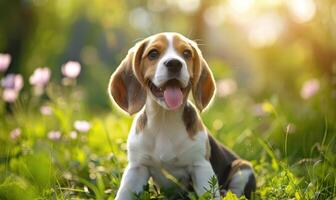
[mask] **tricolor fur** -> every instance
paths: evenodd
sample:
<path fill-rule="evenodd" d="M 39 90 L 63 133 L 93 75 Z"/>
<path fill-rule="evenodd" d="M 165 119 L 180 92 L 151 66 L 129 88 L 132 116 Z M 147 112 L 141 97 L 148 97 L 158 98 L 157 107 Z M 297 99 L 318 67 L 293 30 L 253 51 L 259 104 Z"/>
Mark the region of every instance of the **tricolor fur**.
<path fill-rule="evenodd" d="M 156 184 L 162 187 L 168 188 L 174 185 L 171 179 L 167 177 L 167 173 L 174 177 L 187 188 L 191 185 L 193 190 L 199 195 L 205 193 L 209 187 L 209 179 L 216 175 L 221 191 L 230 190 L 239 196 L 243 195 L 250 197 L 252 192 L 256 189 L 256 180 L 251 165 L 246 161 L 242 160 L 236 155 L 217 142 L 209 133 L 198 114 L 208 106 L 215 93 L 215 82 L 209 67 L 196 43 L 177 33 L 161 33 L 149 37 L 139 42 L 129 50 L 128 54 L 111 77 L 109 88 L 110 96 L 119 107 L 129 114 L 136 114 L 127 140 L 128 160 L 128 165 L 124 172 L 116 200 L 127 200 L 132 198 L 132 194 L 141 192 L 151 176 Z M 195 106 L 188 100 L 188 96 L 191 91 L 194 100 Z M 220 193 L 216 192 L 216 199 L 220 199 Z"/>

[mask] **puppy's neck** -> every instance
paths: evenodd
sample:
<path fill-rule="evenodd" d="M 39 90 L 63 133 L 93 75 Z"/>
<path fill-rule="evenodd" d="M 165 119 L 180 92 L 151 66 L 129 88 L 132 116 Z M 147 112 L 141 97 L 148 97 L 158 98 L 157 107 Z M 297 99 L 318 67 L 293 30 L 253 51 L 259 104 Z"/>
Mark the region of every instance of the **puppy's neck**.
<path fill-rule="evenodd" d="M 160 105 L 154 100 L 150 97 L 148 96 L 146 101 L 145 108 L 145 112 L 147 116 L 148 122 L 153 123 L 155 123 L 164 122 L 168 120 L 172 120 L 181 121 L 184 108 L 186 104 L 186 102 L 183 103 L 178 109 L 174 110 L 169 110 L 164 108 Z"/>
<path fill-rule="evenodd" d="M 172 130 L 176 129 L 183 130 L 185 129 L 191 140 L 195 134 L 200 131 L 204 131 L 205 129 L 193 105 L 186 99 L 182 105 L 178 109 L 174 110 L 168 110 L 164 108 L 155 101 L 151 97 L 147 97 L 145 108 L 141 117 L 139 121 L 142 122 L 140 128 L 145 126 L 149 129 L 154 131 L 154 133 L 158 133 L 161 129 L 168 130 Z M 178 135 L 179 131 L 175 131 Z M 146 123 L 146 125 L 143 124 Z"/>

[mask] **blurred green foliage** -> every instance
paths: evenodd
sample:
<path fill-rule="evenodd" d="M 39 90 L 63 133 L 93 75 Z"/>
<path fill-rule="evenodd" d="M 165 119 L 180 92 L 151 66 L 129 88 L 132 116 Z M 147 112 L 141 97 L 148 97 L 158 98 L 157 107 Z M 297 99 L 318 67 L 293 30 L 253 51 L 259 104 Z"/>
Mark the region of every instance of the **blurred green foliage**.
<path fill-rule="evenodd" d="M 171 0 L 126 1 L 108 0 L 96 0 L 88 2 L 79 0 L 15 0 L 0 2 L 0 53 L 10 53 L 12 61 L 6 73 L 19 73 L 23 75 L 25 86 L 15 103 L 7 103 L 0 99 L 0 199 L 113 199 L 119 185 L 121 175 L 126 162 L 125 142 L 132 118 L 118 112 L 110 103 L 106 90 L 109 77 L 135 42 L 154 33 L 165 31 L 179 32 L 196 41 L 202 50 L 218 82 L 217 95 L 212 105 L 202 116 L 206 125 L 217 138 L 244 158 L 252 160 L 258 179 L 258 190 L 254 199 L 334 199 L 336 195 L 336 147 L 335 143 L 336 127 L 336 2 L 332 0 L 208 0 Z M 35 68 L 45 66 L 51 68 L 52 78 L 43 95 L 37 97 L 28 81 Z M 66 86 L 62 84 L 61 66 L 69 60 L 81 62 L 82 72 L 74 84 Z M 149 184 L 147 192 L 138 195 L 139 199 L 162 199 L 170 193 L 158 194 Z M 74 137 L 74 121 L 87 120 L 92 128 L 86 133 L 77 132 Z M 51 115 L 40 113 L 41 106 L 51 107 Z M 59 131 L 60 138 L 51 139 L 50 131 Z M 20 128 L 20 136 L 13 137 L 14 128 Z M 238 199 L 230 192 L 225 199 Z M 187 194 L 191 200 L 197 197 L 193 194 Z M 0 78 L 6 75 L 0 72 Z M 208 194 L 201 198 L 208 199 Z M 4 92 L 1 87 L 0 94 Z"/>

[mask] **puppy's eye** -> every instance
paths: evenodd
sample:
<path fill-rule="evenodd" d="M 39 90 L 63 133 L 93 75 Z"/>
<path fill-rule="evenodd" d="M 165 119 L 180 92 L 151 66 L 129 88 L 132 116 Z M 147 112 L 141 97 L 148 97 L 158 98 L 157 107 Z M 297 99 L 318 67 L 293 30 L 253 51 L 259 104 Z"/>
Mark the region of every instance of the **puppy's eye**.
<path fill-rule="evenodd" d="M 183 57 L 186 59 L 190 59 L 192 55 L 192 52 L 191 51 L 187 49 L 187 51 L 186 49 L 183 53 Z"/>
<path fill-rule="evenodd" d="M 159 56 L 160 55 L 158 50 L 154 49 L 152 50 L 148 53 L 148 57 L 150 60 L 154 60 L 158 58 Z"/>

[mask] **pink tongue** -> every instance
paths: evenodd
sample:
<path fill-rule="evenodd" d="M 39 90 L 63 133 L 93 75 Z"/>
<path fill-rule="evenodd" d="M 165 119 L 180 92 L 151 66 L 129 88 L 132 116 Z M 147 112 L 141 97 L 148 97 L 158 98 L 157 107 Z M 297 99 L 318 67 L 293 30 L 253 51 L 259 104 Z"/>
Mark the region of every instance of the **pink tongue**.
<path fill-rule="evenodd" d="M 177 87 L 175 87 L 167 86 L 164 92 L 164 97 L 165 101 L 169 108 L 173 110 L 178 108 L 182 103 L 183 99 L 183 95 L 181 89 Z"/>

